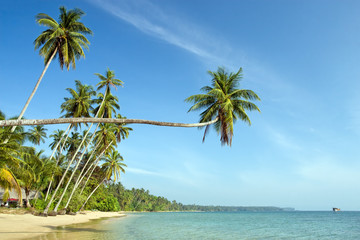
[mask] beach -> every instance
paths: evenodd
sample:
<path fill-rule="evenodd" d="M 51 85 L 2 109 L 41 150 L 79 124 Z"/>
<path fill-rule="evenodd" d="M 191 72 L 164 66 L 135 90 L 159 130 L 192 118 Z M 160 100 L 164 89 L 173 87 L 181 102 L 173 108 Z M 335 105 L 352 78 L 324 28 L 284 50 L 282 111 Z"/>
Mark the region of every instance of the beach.
<path fill-rule="evenodd" d="M 114 212 L 86 211 L 82 213 L 75 215 L 59 215 L 55 217 L 41 217 L 30 214 L 17 215 L 13 214 L 0 214 L 0 239 L 3 240 L 29 239 L 40 235 L 49 233 L 53 231 L 56 227 L 68 225 L 88 222 L 92 220 L 103 218 L 122 217 L 126 215 L 120 212 Z"/>

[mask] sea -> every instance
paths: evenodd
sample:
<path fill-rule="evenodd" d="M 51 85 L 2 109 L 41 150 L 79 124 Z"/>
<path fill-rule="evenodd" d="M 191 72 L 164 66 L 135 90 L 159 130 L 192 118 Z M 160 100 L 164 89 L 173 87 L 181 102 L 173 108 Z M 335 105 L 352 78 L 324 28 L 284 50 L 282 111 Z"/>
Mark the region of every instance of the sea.
<path fill-rule="evenodd" d="M 148 213 L 132 213 L 120 218 L 112 218 L 92 221 L 88 223 L 59 227 L 49 234 L 40 236 L 34 239 L 49 240 L 69 240 L 73 239 L 82 240 L 153 240 L 162 240 L 168 239 L 181 240 L 198 239 L 203 240 L 212 239 L 226 240 L 249 239 L 337 239 L 345 240 L 360 240 L 360 212 L 351 212 L 343 211 L 339 212 L 325 211 L 290 211 L 288 212 L 170 212 Z"/>

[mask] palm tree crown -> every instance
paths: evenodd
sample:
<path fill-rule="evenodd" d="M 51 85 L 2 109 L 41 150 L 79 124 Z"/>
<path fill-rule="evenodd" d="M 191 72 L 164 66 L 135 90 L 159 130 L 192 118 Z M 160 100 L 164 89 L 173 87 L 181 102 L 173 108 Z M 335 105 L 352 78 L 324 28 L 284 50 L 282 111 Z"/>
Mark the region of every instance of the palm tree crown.
<path fill-rule="evenodd" d="M 61 68 L 63 68 L 64 64 L 69 71 L 70 63 L 75 70 L 75 60 L 85 56 L 83 49 L 84 48 L 88 49 L 89 42 L 83 34 L 92 34 L 92 32 L 89 28 L 85 27 L 83 23 L 79 22 L 79 19 L 84 15 L 83 11 L 77 8 L 67 11 L 65 7 L 60 7 L 60 14 L 58 22 L 45 13 L 41 13 L 36 16 L 36 20 L 38 24 L 45 26 L 49 28 L 41 33 L 34 41 L 35 49 L 40 48 L 40 55 L 44 57 L 44 61 L 46 65 L 51 60 L 51 56 L 56 52 Z"/>
<path fill-rule="evenodd" d="M 100 93 L 97 95 L 98 98 L 94 100 L 95 104 L 98 104 L 98 106 L 94 108 L 93 113 L 96 115 L 101 116 L 104 118 L 112 118 L 112 114 L 114 113 L 115 114 L 116 113 L 116 109 L 119 110 L 120 108 L 119 104 L 116 102 L 118 102 L 118 98 L 110 93 L 107 93 L 104 99 L 104 94 Z"/>
<path fill-rule="evenodd" d="M 245 110 L 250 110 L 248 111 L 256 110 L 260 112 L 259 108 L 253 103 L 248 100 L 260 100 L 257 94 L 251 90 L 239 89 L 239 83 L 242 77 L 242 69 L 241 67 L 237 73 L 227 73 L 224 68 L 219 67 L 216 72 L 208 71 L 208 72 L 212 77 L 211 86 L 206 86 L 200 89 L 205 94 L 199 94 L 188 97 L 185 101 L 190 102 L 195 104 L 188 110 L 191 111 L 205 109 L 200 115 L 200 122 L 207 122 L 218 118 L 218 121 L 214 125 L 215 129 L 221 136 L 220 140 L 222 144 L 226 144 L 231 146 L 233 133 L 233 126 L 237 119 L 244 121 L 251 125 L 251 122 Z M 204 141 L 208 127 L 207 125 L 203 139 Z"/>
<path fill-rule="evenodd" d="M 117 129 L 115 133 L 117 141 L 117 142 L 121 142 L 121 139 L 126 139 L 129 135 L 129 131 L 132 131 L 133 129 L 129 127 L 126 127 L 126 124 L 124 123 L 120 124 L 116 124 Z M 126 119 L 126 117 L 124 117 L 120 114 L 118 114 L 117 113 L 116 118 L 121 119 Z"/>
<path fill-rule="evenodd" d="M 83 85 L 79 80 L 75 80 L 76 90 L 69 88 L 65 89 L 71 94 L 71 98 L 64 98 L 65 102 L 61 105 L 61 112 L 67 112 L 62 116 L 67 118 L 70 117 L 90 117 L 90 111 L 92 110 L 92 106 L 91 106 L 93 102 L 92 98 L 96 93 L 93 89 L 93 87 L 85 84 Z"/>
<path fill-rule="evenodd" d="M 123 86 L 123 81 L 119 80 L 120 79 L 115 79 L 115 73 L 108 68 L 105 74 L 107 76 L 104 76 L 98 73 L 95 73 L 95 75 L 99 77 L 101 81 L 96 85 L 98 86 L 97 90 L 103 89 L 101 88 L 106 87 L 105 91 L 105 95 L 106 93 L 110 93 L 110 86 L 114 87 L 116 90 L 116 86 Z"/>
<path fill-rule="evenodd" d="M 117 130 L 117 128 L 115 124 L 108 124 L 104 123 L 106 124 L 102 124 L 98 125 L 100 126 L 99 130 L 95 133 L 94 144 L 94 145 L 98 145 L 98 149 L 97 150 L 99 153 L 105 150 L 107 150 L 107 152 L 109 152 L 114 149 L 114 148 L 116 144 L 116 136 L 115 134 Z"/>
<path fill-rule="evenodd" d="M 127 165 L 123 163 L 123 158 L 120 154 L 120 153 L 115 150 L 105 155 L 104 162 L 102 165 L 102 170 L 104 171 L 106 179 L 109 180 L 113 177 L 115 181 L 120 178 L 120 174 L 121 172 L 125 173 L 125 171 L 123 167 L 127 167 Z"/>
<path fill-rule="evenodd" d="M 41 142 L 45 143 L 45 139 L 47 136 L 46 131 L 47 129 L 42 125 L 39 125 L 35 126 L 31 129 L 30 129 L 28 133 L 28 137 L 29 141 L 36 145 L 40 145 Z"/>

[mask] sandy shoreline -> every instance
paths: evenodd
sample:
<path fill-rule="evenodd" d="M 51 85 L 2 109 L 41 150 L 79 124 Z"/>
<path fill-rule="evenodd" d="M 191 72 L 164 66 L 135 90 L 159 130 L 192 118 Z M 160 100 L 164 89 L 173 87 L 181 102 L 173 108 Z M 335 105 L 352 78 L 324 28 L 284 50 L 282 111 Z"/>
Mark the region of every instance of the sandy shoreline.
<path fill-rule="evenodd" d="M 86 211 L 85 214 L 69 215 L 59 215 L 55 217 L 40 217 L 29 214 L 20 215 L 10 214 L 0 214 L 0 240 L 7 240 L 26 239 L 35 237 L 42 234 L 50 233 L 55 227 L 67 225 L 87 222 L 93 219 L 96 219 L 112 217 L 121 217 L 126 215 L 118 212 L 110 212 Z"/>

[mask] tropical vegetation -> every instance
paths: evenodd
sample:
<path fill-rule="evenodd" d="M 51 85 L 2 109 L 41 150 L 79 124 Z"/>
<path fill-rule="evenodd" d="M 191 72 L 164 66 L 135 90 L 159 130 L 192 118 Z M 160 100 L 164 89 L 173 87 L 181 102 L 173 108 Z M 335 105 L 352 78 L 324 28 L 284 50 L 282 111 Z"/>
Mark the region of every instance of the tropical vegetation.
<path fill-rule="evenodd" d="M 85 14 L 79 9 L 67 10 L 60 6 L 60 15 L 58 21 L 43 13 L 36 15 L 36 22 L 48 28 L 35 39 L 35 49 L 40 48 L 40 55 L 44 57 L 45 68 L 20 115 L 13 120 L 6 120 L 5 114 L 0 111 L 0 187 L 4 189 L 4 202 L 8 199 L 10 190 L 15 190 L 20 200 L 25 198 L 25 205 L 42 211 L 42 215 L 76 212 L 83 209 L 97 209 L 103 211 L 165 211 L 198 210 L 198 208 L 180 204 L 175 201 L 171 202 L 165 198 L 154 196 L 143 189 L 125 189 L 120 182 L 121 177 L 126 171 L 125 159 L 117 149 L 118 144 L 127 138 L 132 130 L 127 124 L 133 123 L 180 127 L 205 127 L 204 139 L 211 124 L 219 134 L 221 143 L 231 146 L 234 133 L 234 124 L 238 119 L 251 124 L 247 111 L 261 111 L 252 101 L 261 99 L 253 90 L 239 89 L 242 72 L 241 67 L 237 73 L 227 72 L 223 67 L 214 72 L 210 71 L 212 84 L 201 89 L 203 93 L 188 97 L 185 101 L 193 104 L 189 111 L 202 110 L 199 123 L 188 124 L 134 119 L 128 119 L 120 113 L 120 103 L 113 91 L 123 85 L 123 81 L 117 79 L 113 70 L 107 69 L 104 75 L 95 73 L 99 81 L 95 87 L 75 79 L 75 87 L 66 89 L 68 94 L 60 106 L 62 116 L 58 119 L 32 120 L 23 119 L 23 115 L 43 76 L 50 63 L 56 56 L 59 60 L 60 67 L 75 68 L 75 60 L 84 57 L 83 48 L 88 49 L 89 42 L 83 34 L 92 34 L 91 30 L 78 20 Z M 66 129 L 58 129 L 49 134 L 44 124 L 69 123 Z M 49 143 L 50 156 L 44 154 L 45 150 L 39 150 L 39 145 Z M 25 193 L 23 197 L 21 193 L 21 187 Z M 33 125 L 26 128 L 22 125 Z M 29 198 L 32 192 L 34 197 Z"/>

